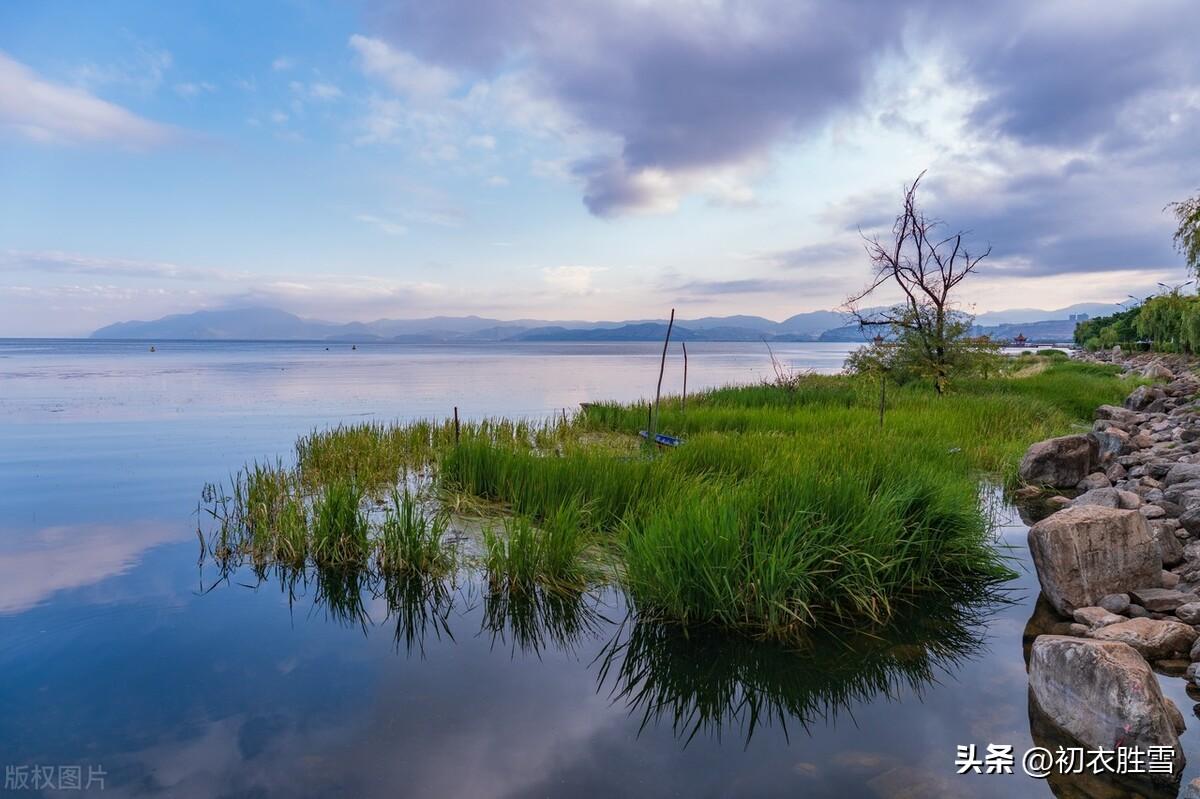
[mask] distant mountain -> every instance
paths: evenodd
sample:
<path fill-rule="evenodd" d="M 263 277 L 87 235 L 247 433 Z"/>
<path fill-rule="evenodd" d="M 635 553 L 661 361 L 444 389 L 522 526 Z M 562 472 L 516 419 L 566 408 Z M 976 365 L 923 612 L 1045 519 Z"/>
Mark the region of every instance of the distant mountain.
<path fill-rule="evenodd" d="M 455 317 L 441 316 L 419 319 L 379 319 L 369 322 L 338 323 L 304 318 L 275 308 L 255 307 L 176 314 L 149 321 L 132 321 L 113 324 L 93 332 L 92 338 L 104 339 L 287 340 L 373 341 L 386 340 L 414 343 L 527 341 L 661 341 L 666 331 L 666 320 L 599 321 L 503 320 L 474 316 Z M 672 337 L 682 341 L 823 341 L 856 342 L 867 340 L 856 324 L 847 324 L 847 315 L 834 311 L 814 311 L 798 314 L 779 322 L 751 315 L 676 320 Z M 977 329 L 1005 339 L 1023 331 L 1027 338 L 1069 340 L 1075 324 L 1069 315 L 1109 313 L 1118 306 L 1087 302 L 1054 311 L 1018 309 L 980 314 L 976 319 Z"/>
<path fill-rule="evenodd" d="M 1011 309 L 1003 311 L 988 312 L 977 315 L 974 320 L 976 325 L 986 327 L 1009 324 L 1024 324 L 1052 320 L 1069 320 L 1070 316 L 1086 314 L 1090 317 L 1108 315 L 1121 309 L 1117 304 L 1093 303 L 1081 303 L 1050 311 L 1035 309 Z"/>

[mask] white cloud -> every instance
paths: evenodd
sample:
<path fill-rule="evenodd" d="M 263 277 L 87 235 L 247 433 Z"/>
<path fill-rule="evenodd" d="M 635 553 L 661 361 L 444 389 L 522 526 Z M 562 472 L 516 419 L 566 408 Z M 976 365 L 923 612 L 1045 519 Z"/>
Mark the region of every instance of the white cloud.
<path fill-rule="evenodd" d="M 486 179 L 487 185 L 494 187 L 504 187 L 509 185 L 509 180 L 503 176 L 499 175 L 493 175 Z"/>
<path fill-rule="evenodd" d="M 295 62 L 291 57 L 281 56 L 274 59 L 271 64 L 271 69 L 274 71 L 285 71 L 294 68 Z"/>
<path fill-rule="evenodd" d="M 393 91 L 410 98 L 437 98 L 446 96 L 460 83 L 453 73 L 443 68 L 426 63 L 407 52 L 395 49 L 380 40 L 356 34 L 350 37 L 349 44 L 358 54 L 363 71 L 367 74 L 382 79 Z"/>
<path fill-rule="evenodd" d="M 130 44 L 129 53 L 116 63 L 101 65 L 87 62 L 73 71 L 73 80 L 80 87 L 91 91 L 103 86 L 119 86 L 131 88 L 140 94 L 149 95 L 162 85 L 166 72 L 172 67 L 173 59 L 169 51 L 153 48 L 135 41 Z"/>
<path fill-rule="evenodd" d="M 83 89 L 63 85 L 46 80 L 24 65 L 0 52 L 0 127 L 8 128 L 27 138 L 37 141 L 61 143 L 81 143 L 109 141 L 129 146 L 140 147 L 162 144 L 172 137 L 171 128 L 145 119 L 121 107 L 98 98 Z"/>
<path fill-rule="evenodd" d="M 485 150 L 494 150 L 496 146 L 496 139 L 490 135 L 476 135 L 468 138 L 467 143 L 469 146 Z"/>
<path fill-rule="evenodd" d="M 382 232 L 388 235 L 395 236 L 405 235 L 409 230 L 405 225 L 369 214 L 360 214 L 355 217 L 356 220 L 373 226 Z"/>
<path fill-rule="evenodd" d="M 570 266 L 548 267 L 541 270 L 544 283 L 551 289 L 566 294 L 583 295 L 593 292 L 592 281 L 595 274 L 607 270 L 603 267 L 594 267 L 571 265 Z"/>
<path fill-rule="evenodd" d="M 202 93 L 210 93 L 216 91 L 216 86 L 210 82 L 204 81 L 199 82 L 184 82 L 175 84 L 173 88 L 176 93 L 185 98 L 190 98 Z"/>
<path fill-rule="evenodd" d="M 334 101 L 342 96 L 342 92 L 339 87 L 331 83 L 319 81 L 306 84 L 300 81 L 291 81 L 289 86 L 292 92 L 299 98 L 320 102 Z"/>

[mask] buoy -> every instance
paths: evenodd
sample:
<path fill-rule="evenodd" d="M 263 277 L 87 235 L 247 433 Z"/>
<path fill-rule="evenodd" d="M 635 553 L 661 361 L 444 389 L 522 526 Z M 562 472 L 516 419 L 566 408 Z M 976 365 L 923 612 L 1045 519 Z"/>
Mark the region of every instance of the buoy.
<path fill-rule="evenodd" d="M 156 352 L 156 347 L 152 345 L 151 345 L 149 349 L 150 352 Z"/>

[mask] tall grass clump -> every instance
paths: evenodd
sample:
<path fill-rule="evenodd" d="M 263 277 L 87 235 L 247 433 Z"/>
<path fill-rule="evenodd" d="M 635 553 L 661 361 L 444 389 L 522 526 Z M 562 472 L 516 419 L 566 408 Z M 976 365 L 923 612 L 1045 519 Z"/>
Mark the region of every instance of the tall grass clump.
<path fill-rule="evenodd" d="M 364 563 L 368 555 L 368 521 L 362 506 L 364 494 L 360 486 L 350 479 L 327 484 L 314 500 L 311 527 L 313 557 L 318 566 L 350 566 Z"/>
<path fill-rule="evenodd" d="M 444 537 L 450 522 L 444 513 L 427 514 L 415 496 L 406 488 L 403 492 L 393 489 L 391 505 L 381 525 L 377 544 L 379 567 L 386 573 L 413 572 L 440 574 L 449 570 L 453 561 L 452 554 L 445 548 Z"/>
<path fill-rule="evenodd" d="M 539 530 L 526 516 L 514 516 L 504 519 L 502 532 L 490 527 L 484 530 L 484 565 L 489 584 L 493 589 L 513 593 L 530 593 L 539 588 L 577 592 L 585 587 L 593 571 L 585 561 L 585 551 L 588 544 L 583 512 L 577 504 L 568 501 L 546 517 Z"/>

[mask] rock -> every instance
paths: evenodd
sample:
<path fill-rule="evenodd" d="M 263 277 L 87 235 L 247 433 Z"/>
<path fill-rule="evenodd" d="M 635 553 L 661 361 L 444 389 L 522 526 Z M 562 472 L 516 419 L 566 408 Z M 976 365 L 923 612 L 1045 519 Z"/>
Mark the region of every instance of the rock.
<path fill-rule="evenodd" d="M 1086 492 L 1094 489 L 1111 487 L 1112 483 L 1106 474 L 1102 472 L 1093 472 L 1081 480 L 1075 487 L 1078 490 Z"/>
<path fill-rule="evenodd" d="M 1111 613 L 1121 615 L 1126 613 L 1130 606 L 1130 597 L 1126 594 L 1121 593 L 1119 594 L 1110 594 L 1105 596 L 1099 601 L 1098 606 Z"/>
<path fill-rule="evenodd" d="M 1144 657 L 1151 660 L 1168 658 L 1177 653 L 1187 653 L 1197 638 L 1197 633 L 1192 627 L 1177 621 L 1137 618 L 1111 625 L 1095 630 L 1092 634 L 1093 640 L 1113 641 L 1128 644 Z"/>
<path fill-rule="evenodd" d="M 1103 464 L 1112 461 L 1115 457 L 1130 451 L 1132 447 L 1130 434 L 1116 427 L 1110 427 L 1102 431 L 1094 431 L 1088 435 L 1097 444 L 1097 462 Z"/>
<path fill-rule="evenodd" d="M 1200 505 L 1184 511 L 1179 517 L 1181 525 L 1189 534 L 1196 535 L 1200 535 Z"/>
<path fill-rule="evenodd" d="M 1111 488 L 1096 488 L 1081 494 L 1072 501 L 1073 506 L 1093 505 L 1110 508 L 1119 508 L 1121 502 L 1120 493 L 1117 489 Z"/>
<path fill-rule="evenodd" d="M 1166 514 L 1165 510 L 1158 505 L 1150 504 L 1145 504 L 1138 508 L 1139 512 L 1146 518 L 1150 520 L 1161 518 Z"/>
<path fill-rule="evenodd" d="M 1186 724 L 1182 714 L 1178 707 L 1170 698 L 1164 697 L 1164 703 L 1169 717 L 1177 734 L 1182 734 L 1186 729 Z"/>
<path fill-rule="evenodd" d="M 1144 432 L 1133 436 L 1130 441 L 1130 445 L 1132 449 L 1146 449 L 1152 447 L 1154 443 L 1153 438 Z"/>
<path fill-rule="evenodd" d="M 1182 543 L 1171 528 L 1161 524 L 1155 524 L 1151 527 L 1164 567 L 1174 566 L 1184 561 L 1184 552 Z"/>
<path fill-rule="evenodd" d="M 1168 469 L 1162 479 L 1165 486 L 1169 487 L 1179 483 L 1183 483 L 1195 481 L 1200 481 L 1200 464 L 1182 463 L 1173 463 Z"/>
<path fill-rule="evenodd" d="M 1153 663 L 1154 670 L 1158 673 L 1170 677 L 1183 678 L 1191 664 L 1187 659 L 1177 658 L 1158 660 Z"/>
<path fill-rule="evenodd" d="M 1141 369 L 1139 373 L 1143 377 L 1156 380 L 1170 381 L 1174 379 L 1174 374 L 1168 369 L 1160 363 L 1150 363 Z"/>
<path fill-rule="evenodd" d="M 1127 476 L 1128 472 L 1126 468 L 1119 463 L 1114 463 L 1109 465 L 1105 473 L 1110 482 L 1123 479 Z"/>
<path fill-rule="evenodd" d="M 1033 642 L 1029 672 L 1031 701 L 1042 714 L 1086 748 L 1100 748 L 1168 746 L 1174 750 L 1173 767 L 1182 771 L 1185 760 L 1171 712 L 1167 707 L 1157 679 L 1144 659 L 1131 647 L 1120 642 L 1043 636 Z M 1111 630 L 1119 624 L 1101 630 Z"/>
<path fill-rule="evenodd" d="M 1174 589 L 1180 584 L 1180 576 L 1170 571 L 1163 569 L 1161 582 L 1164 589 Z"/>
<path fill-rule="evenodd" d="M 1200 624 L 1200 601 L 1187 603 L 1176 608 L 1175 614 L 1178 619 L 1185 624 L 1194 625 Z"/>
<path fill-rule="evenodd" d="M 1137 414 L 1123 407 L 1105 404 L 1098 407 L 1094 412 L 1094 418 L 1098 420 L 1111 420 L 1126 424 L 1133 422 L 1136 418 Z"/>
<path fill-rule="evenodd" d="M 1084 625 L 1090 630 L 1126 621 L 1123 617 L 1110 612 L 1100 606 L 1075 609 L 1073 616 L 1076 623 Z"/>
<path fill-rule="evenodd" d="M 1160 579 L 1162 564 L 1157 545 L 1146 520 L 1138 512 L 1086 505 L 1063 509 L 1035 524 L 1029 531 L 1029 544 L 1042 590 L 1051 604 L 1061 615 L 1070 617 L 1076 608 L 1094 606 L 1106 594 L 1125 593 L 1135 587 L 1154 584 Z"/>
<path fill-rule="evenodd" d="M 1196 643 L 1195 642 L 1189 652 L 1189 657 L 1193 662 L 1200 661 L 1200 639 L 1198 639 Z"/>
<path fill-rule="evenodd" d="M 1036 443 L 1029 448 L 1020 465 L 1020 478 L 1028 483 L 1064 488 L 1074 487 L 1087 475 L 1098 458 L 1098 448 L 1095 440 L 1085 435 L 1070 435 L 1050 439 Z"/>
<path fill-rule="evenodd" d="M 1141 497 L 1132 490 L 1117 489 L 1119 507 L 1124 509 L 1135 510 L 1140 508 L 1143 503 Z"/>
<path fill-rule="evenodd" d="M 1067 497 L 1059 495 L 1055 495 L 1047 498 L 1044 504 L 1053 512 L 1071 506 L 1073 501 Z"/>
<path fill-rule="evenodd" d="M 1138 386 L 1126 399 L 1124 403 L 1125 408 L 1136 411 L 1148 410 L 1155 402 L 1165 399 L 1166 396 L 1164 391 L 1156 386 Z"/>
<path fill-rule="evenodd" d="M 1145 608 L 1139 605 L 1131 603 L 1125 615 L 1129 616 L 1131 618 L 1150 618 L 1150 613 Z"/>
<path fill-rule="evenodd" d="M 1132 601 L 1136 602 L 1150 611 L 1165 613 L 1173 612 L 1182 605 L 1199 600 L 1195 594 L 1158 587 L 1133 588 L 1129 593 Z"/>
<path fill-rule="evenodd" d="M 1179 799 L 1200 799 L 1200 777 L 1197 777 L 1189 782 L 1188 784 L 1179 795 Z"/>

